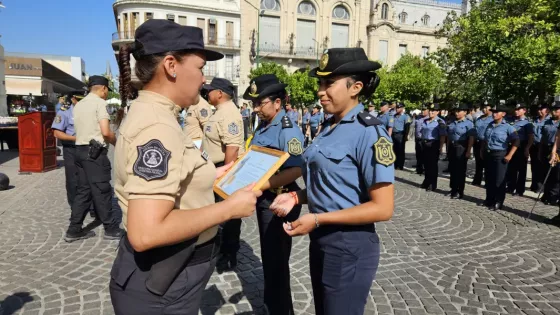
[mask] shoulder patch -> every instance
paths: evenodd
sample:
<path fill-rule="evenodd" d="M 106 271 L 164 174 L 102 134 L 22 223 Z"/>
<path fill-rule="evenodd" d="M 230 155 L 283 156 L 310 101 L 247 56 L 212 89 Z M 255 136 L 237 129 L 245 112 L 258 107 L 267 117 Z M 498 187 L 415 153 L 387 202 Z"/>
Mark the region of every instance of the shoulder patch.
<path fill-rule="evenodd" d="M 60 124 L 62 119 L 60 115 L 57 115 L 54 120 L 54 122 L 58 124 L 59 122 Z"/>
<path fill-rule="evenodd" d="M 205 132 L 211 132 L 211 126 L 210 125 L 206 125 L 205 130 Z"/>
<path fill-rule="evenodd" d="M 366 112 L 360 112 L 358 115 L 358 120 L 363 124 L 367 126 L 378 125 L 383 124 L 383 122 L 377 118 Z"/>
<path fill-rule="evenodd" d="M 393 149 L 393 144 L 384 137 L 380 137 L 374 145 L 375 153 L 375 159 L 377 163 L 387 166 L 389 166 L 396 161 L 396 156 Z"/>
<path fill-rule="evenodd" d="M 133 173 L 138 176 L 148 181 L 165 177 L 168 173 L 168 166 L 171 155 L 170 151 L 166 149 L 160 141 L 156 139 L 152 139 L 145 144 L 137 147 L 138 152 L 138 156 L 133 166 Z"/>
<path fill-rule="evenodd" d="M 286 114 L 281 120 L 283 129 L 287 128 L 291 128 L 293 127 L 293 123 L 292 122 Z"/>
<path fill-rule="evenodd" d="M 233 135 L 237 135 L 239 132 L 239 126 L 234 122 L 233 122 L 228 125 L 228 132 Z"/>
<path fill-rule="evenodd" d="M 294 137 L 286 143 L 288 143 L 288 153 L 289 153 L 296 156 L 301 155 L 303 152 L 303 146 L 301 141 Z"/>
<path fill-rule="evenodd" d="M 187 117 L 191 117 L 192 116 L 192 112 L 187 112 Z"/>
<path fill-rule="evenodd" d="M 208 110 L 205 108 L 204 108 L 200 110 L 200 114 L 202 118 L 203 116 L 205 119 L 208 115 Z"/>

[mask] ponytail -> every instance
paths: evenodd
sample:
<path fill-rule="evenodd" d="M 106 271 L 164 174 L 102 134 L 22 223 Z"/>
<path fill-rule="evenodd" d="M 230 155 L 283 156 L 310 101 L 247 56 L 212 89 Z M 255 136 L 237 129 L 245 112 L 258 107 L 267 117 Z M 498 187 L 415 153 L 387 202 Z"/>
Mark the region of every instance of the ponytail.
<path fill-rule="evenodd" d="M 118 63 L 120 75 L 119 76 L 119 90 L 121 98 L 121 107 L 118 109 L 115 122 L 118 128 L 121 123 L 124 117 L 125 112 L 124 109 L 128 104 L 129 100 L 133 99 L 134 89 L 131 83 L 131 78 L 130 55 L 132 52 L 132 47 L 128 45 L 124 45 L 120 47 L 118 58 Z"/>

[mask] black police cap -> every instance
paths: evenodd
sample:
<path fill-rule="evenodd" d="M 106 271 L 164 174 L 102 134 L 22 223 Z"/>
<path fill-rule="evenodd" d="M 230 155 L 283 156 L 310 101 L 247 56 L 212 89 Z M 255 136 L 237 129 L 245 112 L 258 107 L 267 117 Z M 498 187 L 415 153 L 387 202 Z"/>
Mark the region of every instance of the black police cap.
<path fill-rule="evenodd" d="M 560 109 L 560 101 L 555 101 L 552 105 L 551 109 L 555 110 Z"/>
<path fill-rule="evenodd" d="M 110 90 L 108 91 L 112 91 L 112 90 L 109 86 L 109 81 L 106 77 L 98 75 L 92 75 L 94 76 L 90 76 L 88 82 L 88 87 L 93 87 L 91 86 L 100 85 L 105 86 Z"/>
<path fill-rule="evenodd" d="M 495 106 L 490 110 L 493 112 L 506 112 L 507 114 L 508 110 L 508 107 L 504 105 L 500 104 L 500 105 Z"/>
<path fill-rule="evenodd" d="M 152 19 L 143 23 L 135 32 L 135 42 L 133 48 L 133 54 L 136 60 L 143 56 L 163 53 L 173 51 L 180 51 L 191 50 L 199 52 L 205 55 L 207 61 L 213 61 L 222 59 L 225 55 L 215 51 L 205 49 L 202 29 L 190 26 L 184 26 L 168 20 L 160 19 Z"/>
<path fill-rule="evenodd" d="M 266 74 L 253 78 L 250 82 L 249 86 L 246 90 L 243 96 L 244 100 L 245 99 L 253 100 L 262 99 L 266 97 L 277 93 L 284 92 L 287 85 L 280 82 L 276 75 L 272 74 Z"/>
<path fill-rule="evenodd" d="M 470 108 L 468 104 L 465 103 L 461 103 L 456 105 L 451 109 L 458 111 L 466 111 L 470 110 Z"/>
<path fill-rule="evenodd" d="M 516 105 L 515 103 L 515 107 L 516 111 L 518 109 L 525 109 L 527 108 L 525 104 L 521 103 L 517 103 Z"/>
<path fill-rule="evenodd" d="M 372 72 L 381 68 L 379 63 L 369 60 L 363 48 L 332 48 L 324 51 L 319 63 L 319 67 L 313 69 L 309 72 L 309 76 L 314 77 L 326 77 L 340 75 L 353 75 L 368 72 Z"/>
<path fill-rule="evenodd" d="M 427 108 L 428 110 L 433 111 L 439 111 L 440 109 L 440 107 L 438 103 L 432 103 L 434 104 L 430 104 Z"/>
<path fill-rule="evenodd" d="M 203 85 L 203 89 L 204 89 L 209 92 L 215 90 L 220 90 L 225 93 L 231 97 L 233 97 L 235 92 L 234 91 L 234 87 L 232 83 L 228 80 L 223 78 L 214 77 L 210 84 L 207 84 Z"/>
<path fill-rule="evenodd" d="M 399 101 L 396 105 L 396 108 L 401 108 L 405 107 L 405 104 L 400 102 Z"/>

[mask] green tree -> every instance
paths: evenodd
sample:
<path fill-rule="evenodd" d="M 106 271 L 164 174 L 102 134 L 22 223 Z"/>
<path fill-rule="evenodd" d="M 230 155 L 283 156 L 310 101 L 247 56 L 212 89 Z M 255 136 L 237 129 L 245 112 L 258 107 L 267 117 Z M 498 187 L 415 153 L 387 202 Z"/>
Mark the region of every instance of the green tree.
<path fill-rule="evenodd" d="M 282 83 L 289 84 L 289 75 L 285 68 L 281 65 L 276 63 L 270 62 L 264 62 L 259 65 L 259 67 L 254 68 L 250 70 L 249 79 L 251 79 L 266 74 L 275 74 Z"/>
<path fill-rule="evenodd" d="M 297 71 L 289 76 L 288 91 L 290 96 L 290 100 L 293 106 L 297 108 L 301 108 L 306 107 L 311 105 L 318 99 L 317 94 L 318 86 L 317 79 L 309 77 L 309 68 L 305 71 Z"/>
<path fill-rule="evenodd" d="M 473 100 L 486 97 L 492 101 L 513 98 L 530 103 L 537 97 L 542 100 L 560 91 L 560 0 L 506 0 L 500 1 L 484 0 L 478 5 L 474 5 L 469 14 L 460 16 L 451 13 L 444 22 L 439 34 L 448 37 L 448 46 L 434 54 L 434 58 L 446 72 L 446 86 L 441 93 L 451 98 L 467 98 Z"/>

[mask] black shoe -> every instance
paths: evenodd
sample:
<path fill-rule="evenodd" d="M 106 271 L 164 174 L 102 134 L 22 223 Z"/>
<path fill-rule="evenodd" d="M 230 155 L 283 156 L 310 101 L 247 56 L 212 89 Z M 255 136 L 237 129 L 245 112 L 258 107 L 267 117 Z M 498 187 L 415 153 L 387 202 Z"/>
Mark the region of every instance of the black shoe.
<path fill-rule="evenodd" d="M 76 241 L 91 238 L 96 236 L 95 232 L 93 231 L 86 231 L 82 230 L 79 232 L 75 233 L 67 232 L 64 238 L 65 241 L 70 243 Z"/>
<path fill-rule="evenodd" d="M 560 214 L 550 219 L 551 223 L 556 225 L 560 225 Z"/>
<path fill-rule="evenodd" d="M 523 192 L 519 193 L 521 192 L 516 192 L 512 194 L 514 195 L 512 196 L 517 196 L 521 197 L 525 194 Z"/>
<path fill-rule="evenodd" d="M 501 210 L 503 206 L 503 204 L 498 202 L 498 203 L 495 204 L 493 208 L 493 210 Z"/>
<path fill-rule="evenodd" d="M 479 206 L 486 207 L 490 207 L 490 202 L 485 200 L 485 201 L 482 202 L 477 204 Z"/>
<path fill-rule="evenodd" d="M 95 211 L 92 209 L 90 209 L 89 212 L 91 218 L 97 218 L 96 215 Z"/>
<path fill-rule="evenodd" d="M 463 193 L 459 193 L 457 200 L 458 199 L 463 199 L 464 195 Z"/>
<path fill-rule="evenodd" d="M 423 183 L 419 186 L 421 187 L 419 188 L 426 189 L 430 186 L 428 184 Z"/>
<path fill-rule="evenodd" d="M 453 199 L 459 199 L 459 195 L 456 193 L 452 193 L 454 194 L 451 194 L 450 198 Z"/>
<path fill-rule="evenodd" d="M 475 186 L 480 186 L 481 185 L 481 181 L 473 181 L 471 184 Z"/>
<path fill-rule="evenodd" d="M 219 274 L 220 274 L 226 271 L 229 271 L 233 269 L 237 266 L 237 261 L 236 254 L 222 254 L 219 258 L 216 264 L 216 269 L 218 273 Z"/>
<path fill-rule="evenodd" d="M 125 233 L 123 229 L 118 228 L 116 229 L 106 230 L 104 236 L 102 237 L 106 240 L 120 240 L 120 239 L 124 234 Z"/>

